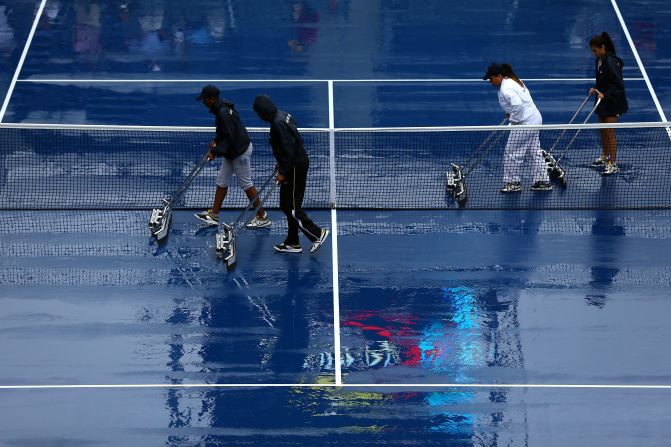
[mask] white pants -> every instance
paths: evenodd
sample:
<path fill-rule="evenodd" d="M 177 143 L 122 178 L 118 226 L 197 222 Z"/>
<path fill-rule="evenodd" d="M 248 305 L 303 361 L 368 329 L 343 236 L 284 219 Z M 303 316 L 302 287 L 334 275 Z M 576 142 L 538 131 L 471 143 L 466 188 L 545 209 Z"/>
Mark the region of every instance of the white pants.
<path fill-rule="evenodd" d="M 222 157 L 222 161 L 220 169 L 216 179 L 216 185 L 219 187 L 228 187 L 234 172 L 236 176 L 238 184 L 243 191 L 245 191 L 254 186 L 251 177 L 251 157 L 253 150 L 252 143 L 243 154 L 232 160 Z"/>
<path fill-rule="evenodd" d="M 525 158 L 529 160 L 533 182 L 544 181 L 549 183 L 549 178 L 546 165 L 542 156 L 538 130 L 511 130 L 504 152 L 504 183 L 516 183 L 521 182 L 520 176 Z M 535 125 L 542 125 L 542 119 L 540 115 L 522 124 Z"/>

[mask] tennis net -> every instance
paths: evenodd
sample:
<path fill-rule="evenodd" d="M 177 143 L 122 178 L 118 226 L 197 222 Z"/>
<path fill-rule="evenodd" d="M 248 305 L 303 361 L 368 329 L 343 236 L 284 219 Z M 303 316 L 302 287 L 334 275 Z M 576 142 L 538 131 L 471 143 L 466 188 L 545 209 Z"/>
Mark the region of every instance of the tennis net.
<path fill-rule="evenodd" d="M 490 137 L 487 151 L 464 178 L 468 189 L 467 209 L 625 209 L 671 208 L 670 151 L 669 123 L 635 123 L 610 125 L 455 127 L 434 128 L 306 129 L 302 131 L 311 160 L 309 180 L 305 202 L 306 208 L 397 209 L 455 209 L 459 206 L 446 186 L 446 174 L 452 171 L 451 164 L 464 165 L 473 151 Z M 0 129 L 0 209 L 148 209 L 158 205 L 161 198 L 172 192 L 203 155 L 214 130 L 209 128 L 127 127 L 117 126 L 68 126 L 1 124 Z M 542 147 L 547 150 L 564 133 L 553 153 L 558 156 L 579 129 L 578 134 L 560 163 L 566 173 L 566 188 L 556 183 L 553 191 L 531 191 L 529 160 L 520 168 L 523 192 L 514 194 L 500 194 L 504 173 L 504 146 L 521 133 L 537 132 Z M 178 206 L 184 208 L 205 208 L 211 203 L 219 162 L 214 160 L 199 176 Z M 589 165 L 601 152 L 600 128 L 613 127 L 617 133 L 619 174 L 607 177 Z M 252 129 L 254 179 L 258 183 L 273 170 L 274 163 L 266 129 Z M 246 198 L 233 182 L 225 207 L 244 207 Z M 268 204 L 269 208 L 278 206 L 276 196 Z"/>

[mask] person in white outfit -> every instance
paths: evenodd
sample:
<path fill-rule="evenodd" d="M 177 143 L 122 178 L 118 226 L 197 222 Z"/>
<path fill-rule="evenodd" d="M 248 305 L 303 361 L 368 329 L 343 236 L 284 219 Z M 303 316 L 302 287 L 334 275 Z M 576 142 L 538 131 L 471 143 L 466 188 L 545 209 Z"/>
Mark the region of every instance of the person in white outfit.
<path fill-rule="evenodd" d="M 504 152 L 504 185 L 500 192 L 505 193 L 522 192 L 521 173 L 525 158 L 529 160 L 531 170 L 532 184 L 531 189 L 535 191 L 551 191 L 552 187 L 544 160 L 542 155 L 538 130 L 511 130 Z M 488 80 L 491 84 L 499 89 L 498 98 L 501 106 L 505 112 L 510 125 L 531 125 L 538 126 L 542 125 L 542 116 L 534 103 L 527 87 L 517 76 L 509 64 L 499 64 L 493 63 L 488 68 L 483 80 Z"/>

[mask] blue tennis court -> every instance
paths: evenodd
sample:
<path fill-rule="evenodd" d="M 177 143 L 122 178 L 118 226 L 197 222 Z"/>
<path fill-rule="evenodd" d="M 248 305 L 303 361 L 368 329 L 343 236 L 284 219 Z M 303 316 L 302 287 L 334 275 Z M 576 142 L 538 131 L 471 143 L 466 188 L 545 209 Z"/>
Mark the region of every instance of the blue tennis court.
<path fill-rule="evenodd" d="M 255 2 L 242 1 L 0 0 L 0 164 L 0 446 L 80 445 L 453 445 L 457 446 L 666 445 L 671 434 L 670 288 L 671 200 L 666 176 L 671 138 L 663 124 L 671 110 L 671 82 L 666 78 L 671 40 L 671 13 L 665 2 L 650 0 L 539 2 L 348 1 L 334 0 Z M 567 161 L 574 183 L 542 200 L 528 191 L 513 202 L 487 189 L 497 178 L 498 149 L 472 179 L 470 206 L 459 210 L 444 193 L 444 175 L 452 157 L 462 157 L 486 133 L 468 126 L 494 126 L 502 119 L 495 89 L 480 79 L 491 61 L 510 61 L 531 91 L 547 125 L 565 125 L 594 83 L 594 62 L 586 42 L 602 30 L 612 34 L 624 67 L 629 109 L 620 132 L 622 173 L 613 179 L 597 179 L 577 155 Z M 294 116 L 303 130 L 312 162 L 305 207 L 315 222 L 331 229 L 331 237 L 317 254 L 286 255 L 272 249 L 284 236 L 286 223 L 274 197 L 268 202 L 272 228 L 240 233 L 237 268 L 229 272 L 215 253 L 216 228 L 203 226 L 192 214 L 210 206 L 216 168 L 209 166 L 173 215 L 168 238 L 158 244 L 147 228 L 151 208 L 177 185 L 212 139 L 213 117 L 193 98 L 210 82 L 235 103 L 254 140 L 255 182 L 261 183 L 273 166 L 265 127 L 251 108 L 255 95 L 265 92 Z M 584 159 L 598 155 L 597 130 L 587 128 L 576 142 Z M 234 221 L 245 203 L 239 189 L 225 202 L 224 221 Z M 551 128 L 541 139 L 545 145 L 562 127 Z"/>

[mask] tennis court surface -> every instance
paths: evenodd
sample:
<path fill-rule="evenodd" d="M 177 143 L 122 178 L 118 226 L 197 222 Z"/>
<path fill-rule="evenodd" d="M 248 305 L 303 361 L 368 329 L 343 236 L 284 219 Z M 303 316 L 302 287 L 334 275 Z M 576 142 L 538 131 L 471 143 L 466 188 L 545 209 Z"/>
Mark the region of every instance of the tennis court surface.
<path fill-rule="evenodd" d="M 454 5 L 439 1 L 178 2 L 174 1 L 19 0 L 0 2 L 0 304 L 0 446 L 103 445 L 248 445 L 663 446 L 671 436 L 670 288 L 671 216 L 671 136 L 666 114 L 671 113 L 671 85 L 666 76 L 671 40 L 671 15 L 661 1 L 475 2 Z M 215 253 L 216 228 L 203 226 L 192 214 L 210 207 L 219 162 L 207 166 L 174 209 L 167 238 L 157 244 L 147 225 L 151 213 L 197 163 L 213 133 L 213 117 L 192 99 L 209 82 L 234 101 L 252 135 L 254 180 L 259 185 L 274 165 L 265 127 L 250 107 L 256 94 L 267 93 L 298 120 L 310 154 L 311 166 L 305 204 L 312 219 L 333 233 L 317 254 L 286 255 L 271 248 L 284 238 L 286 224 L 275 192 L 267 203 L 273 227 L 239 234 L 237 267 L 229 272 Z M 495 125 L 502 119 L 494 88 L 479 79 L 491 60 L 511 62 L 534 96 L 546 124 L 539 133 L 543 149 L 571 146 L 561 163 L 568 181 L 549 192 L 524 191 L 512 197 L 500 194 L 503 147 L 512 130 Z M 622 60 L 630 109 L 617 126 L 621 173 L 606 178 L 588 166 L 599 152 L 599 125 L 565 126 L 593 84 L 593 60 L 586 45 L 590 36 L 605 30 L 612 35 Z M 452 163 L 464 164 L 473 150 L 489 141 L 489 151 L 466 178 L 469 199 L 460 205 L 446 186 Z M 247 203 L 234 183 L 221 216 L 230 223 Z"/>

